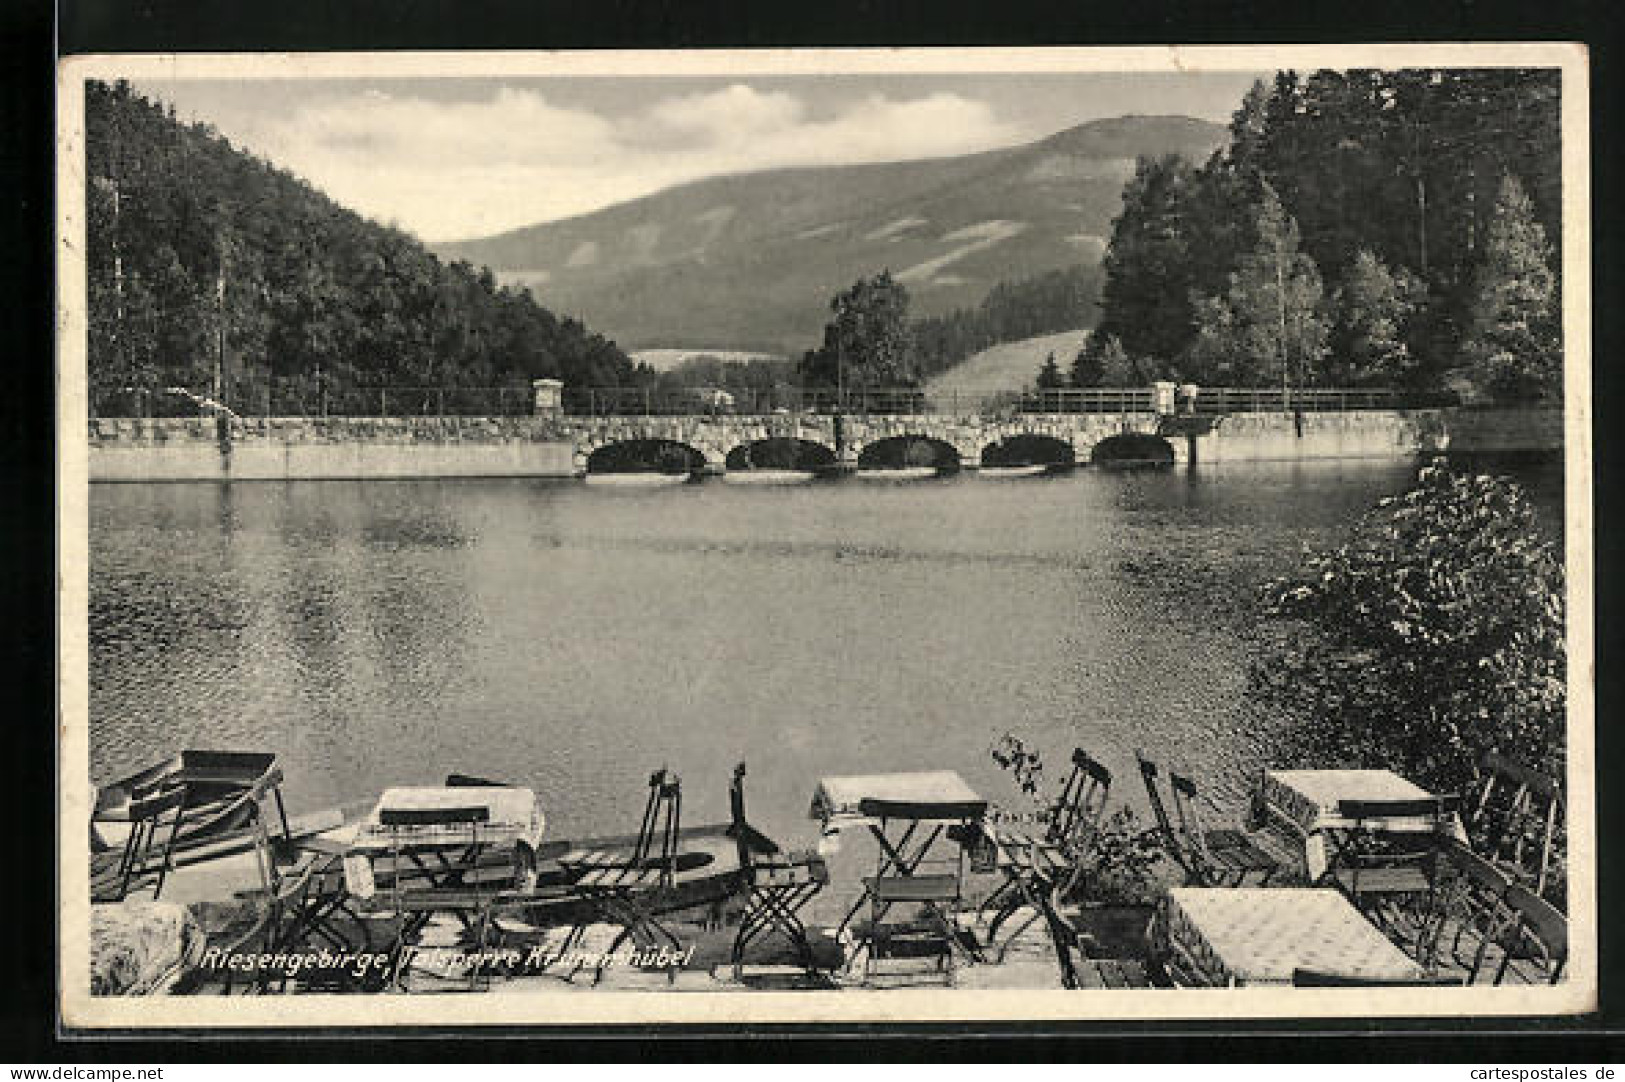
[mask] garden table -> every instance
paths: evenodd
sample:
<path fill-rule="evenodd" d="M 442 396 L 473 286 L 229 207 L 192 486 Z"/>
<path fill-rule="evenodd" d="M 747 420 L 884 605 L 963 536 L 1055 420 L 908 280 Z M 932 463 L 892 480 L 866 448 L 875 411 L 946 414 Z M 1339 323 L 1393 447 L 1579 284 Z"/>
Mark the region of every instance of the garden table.
<path fill-rule="evenodd" d="M 350 840 L 344 862 L 346 890 L 373 910 L 394 910 L 398 920 L 397 947 L 405 944 L 438 912 L 452 912 L 467 929 L 477 925 L 482 947 L 490 907 L 503 890 L 528 889 L 535 876 L 535 853 L 545 829 L 545 820 L 532 789 L 490 786 L 486 787 L 408 787 L 387 789 Z M 511 851 L 512 863 L 493 883 L 485 883 L 479 873 L 487 853 Z M 392 857 L 388 889 L 380 890 L 375 886 L 373 867 L 378 856 Z"/>
<path fill-rule="evenodd" d="M 439 879 L 436 867 L 426 863 L 423 857 L 434 856 L 441 868 L 453 863 L 443 859 L 448 852 L 466 851 L 468 847 L 520 847 L 534 853 L 545 830 L 545 820 L 533 791 L 525 787 L 406 787 L 386 789 L 350 841 L 350 853 L 370 856 L 397 851 L 415 862 L 428 877 Z"/>
<path fill-rule="evenodd" d="M 821 821 L 825 837 L 853 828 L 867 829 L 880 849 L 876 875 L 865 878 L 865 891 L 842 920 L 837 933 L 843 932 L 867 903 L 873 907 L 873 918 L 859 939 L 858 949 L 868 948 L 872 962 L 874 937 L 880 932 L 882 918 L 893 904 L 918 902 L 943 920 L 949 951 L 962 946 L 953 934 L 951 908 L 962 894 L 962 850 L 957 850 L 951 874 L 918 874 L 935 844 L 950 827 L 979 825 L 988 803 L 955 771 L 920 771 L 888 774 L 834 776 L 821 779 L 811 805 L 810 816 Z"/>
<path fill-rule="evenodd" d="M 1183 962 L 1189 978 L 1204 986 L 1292 985 L 1294 970 L 1313 970 L 1355 978 L 1400 981 L 1421 979 L 1424 970 L 1363 917 L 1338 890 L 1329 888 L 1240 887 L 1236 888 L 1173 888 L 1163 901 L 1157 924 L 1161 946 Z"/>
<path fill-rule="evenodd" d="M 1255 798 L 1266 819 L 1282 826 L 1303 842 L 1304 865 L 1311 883 L 1323 877 L 1328 867 L 1327 836 L 1330 832 L 1350 829 L 1355 825 L 1340 814 L 1340 805 L 1346 801 L 1426 801 L 1434 795 L 1389 769 L 1297 769 L 1293 770 L 1268 770 L 1263 773 Z M 1439 830 L 1438 820 L 1427 816 L 1405 816 L 1365 822 L 1366 827 L 1388 833 L 1421 833 Z M 1458 817 L 1450 817 L 1447 828 L 1451 836 L 1465 843 L 1466 835 Z"/>

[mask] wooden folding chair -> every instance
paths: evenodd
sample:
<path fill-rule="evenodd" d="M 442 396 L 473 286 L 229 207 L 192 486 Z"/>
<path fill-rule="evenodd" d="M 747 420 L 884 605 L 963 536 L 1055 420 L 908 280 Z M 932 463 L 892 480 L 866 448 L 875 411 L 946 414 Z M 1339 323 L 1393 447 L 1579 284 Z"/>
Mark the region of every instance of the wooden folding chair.
<path fill-rule="evenodd" d="M 1188 777 L 1170 770 L 1168 775 L 1185 851 L 1203 886 L 1241 886 L 1249 875 L 1259 875 L 1256 885 L 1266 885 L 1279 869 L 1279 862 L 1242 830 L 1231 828 L 1208 829 L 1203 825 L 1200 801 L 1195 783 Z"/>
<path fill-rule="evenodd" d="M 183 820 L 187 796 L 185 787 L 158 789 L 132 799 L 129 806 L 130 830 L 116 870 L 117 888 L 108 889 L 112 884 L 105 878 L 103 889 L 97 893 L 97 900 L 121 901 L 134 889 L 141 889 L 148 881 L 152 884 L 154 901 L 159 897 L 167 875 L 174 865 L 174 845 Z M 160 833 L 165 835 L 164 842 L 159 842 Z"/>
<path fill-rule="evenodd" d="M 1060 888 L 1063 895 L 1075 884 L 1109 798 L 1112 776 L 1109 770 L 1081 749 L 1074 749 L 1072 771 L 1059 796 L 1046 815 L 1043 831 L 1024 831 L 996 825 L 984 825 L 982 829 L 994 848 L 995 866 L 1003 876 L 1003 882 L 978 908 L 982 912 L 998 903 L 987 934 L 987 945 L 992 947 L 1004 922 L 1025 906 L 1033 910 L 1000 947 L 998 958 L 1001 962 L 1010 947 L 1031 924 L 1044 917 L 1051 893 Z"/>
<path fill-rule="evenodd" d="M 1537 975 L 1554 985 L 1560 981 L 1568 958 L 1569 946 L 1567 918 L 1554 906 L 1527 887 L 1514 882 L 1506 893 L 1505 902 L 1511 918 L 1501 942 L 1503 956 L 1495 978 L 1495 984 L 1501 984 L 1515 961 L 1533 961 L 1537 968 Z"/>
<path fill-rule="evenodd" d="M 1206 830 L 1202 824 L 1196 785 L 1187 777 L 1170 771 L 1169 778 L 1179 824 L 1174 824 L 1161 794 L 1158 765 L 1136 750 L 1136 758 L 1163 848 L 1184 873 L 1185 886 L 1239 885 L 1249 874 L 1259 874 L 1261 883 L 1267 882 L 1279 869 L 1278 862 L 1242 831 L 1231 829 Z"/>
<path fill-rule="evenodd" d="M 1204 879 L 1193 855 L 1187 852 L 1180 833 L 1175 829 L 1162 796 L 1159 779 L 1160 770 L 1156 763 L 1146 758 L 1140 751 L 1136 750 L 1135 755 L 1138 767 L 1156 825 L 1153 829 L 1160 840 L 1162 849 L 1183 871 L 1186 885 L 1201 885 Z"/>
<path fill-rule="evenodd" d="M 1088 938 L 1066 914 L 1061 897 L 1063 887 L 1057 886 L 1042 914 L 1048 923 L 1050 939 L 1056 954 L 1063 989 L 1117 989 L 1154 987 L 1146 961 L 1138 958 L 1093 958 L 1083 945 Z"/>
<path fill-rule="evenodd" d="M 1337 816 L 1349 825 L 1325 830 L 1329 860 L 1322 882 L 1339 888 L 1361 912 L 1392 933 L 1398 931 L 1394 917 L 1410 905 L 1417 914 L 1417 946 L 1424 949 L 1431 915 L 1436 912 L 1436 890 L 1448 823 L 1455 812 L 1455 798 L 1437 796 L 1414 799 L 1341 801 Z M 1427 828 L 1399 833 L 1386 829 L 1387 822 L 1395 820 L 1423 820 Z"/>
<path fill-rule="evenodd" d="M 1532 887 L 1537 895 L 1546 896 L 1550 881 L 1557 834 L 1563 824 L 1564 804 L 1562 789 L 1555 780 L 1497 752 L 1489 752 L 1481 762 L 1479 787 L 1467 814 L 1466 827 L 1476 849 L 1490 859 L 1509 868 L 1519 880 Z"/>
<path fill-rule="evenodd" d="M 280 876 L 271 888 L 257 894 L 258 911 L 252 925 L 234 937 L 222 950 L 227 958 L 245 955 L 256 956 L 261 959 L 293 953 L 290 949 L 303 942 L 293 930 L 294 913 L 301 905 L 316 871 L 316 864 L 310 860 Z M 285 989 L 292 976 L 287 968 L 278 970 L 268 966 L 256 967 L 241 975 L 231 966 L 221 968 L 221 994 L 230 994 L 238 988 L 240 976 L 244 991 L 255 993 Z"/>
<path fill-rule="evenodd" d="M 227 955 L 251 950 L 272 956 L 294 954 L 309 946 L 313 935 L 343 953 L 355 951 L 358 946 L 337 931 L 333 917 L 342 912 L 359 930 L 362 950 L 370 946 L 370 936 L 364 921 L 348 906 L 348 897 L 338 865 L 339 851 L 323 852 L 273 832 L 262 804 L 272 779 L 265 779 L 249 792 L 251 843 L 261 881 L 260 889 L 241 896 L 259 906 L 258 919 L 227 948 Z M 282 990 L 292 977 L 287 971 L 255 970 L 246 983 L 251 991 L 266 991 L 273 985 Z M 332 975 L 312 970 L 303 980 L 308 984 Z M 229 993 L 235 984 L 228 967 L 224 990 Z"/>
<path fill-rule="evenodd" d="M 963 896 L 964 847 L 954 844 L 952 858 L 930 858 L 929 851 L 947 829 L 967 837 L 986 810 L 985 802 L 918 802 L 872 799 L 859 801 L 859 814 L 879 823 L 873 833 L 880 844 L 875 874 L 862 879 L 870 918 L 858 938 L 865 955 L 864 983 L 873 980 L 875 963 L 882 957 L 935 957 L 946 982 L 951 985 L 956 978 L 955 950 L 962 949 L 956 916 Z M 924 917 L 906 922 L 886 922 L 892 908 L 899 905 L 917 905 Z M 908 824 L 894 842 L 888 832 L 894 823 Z M 924 837 L 918 836 L 922 824 L 927 824 Z"/>
<path fill-rule="evenodd" d="M 786 852 L 750 825 L 746 816 L 744 790 L 745 763 L 736 765 L 729 789 L 732 834 L 738 849 L 738 857 L 749 896 L 730 954 L 736 982 L 742 979 L 745 953 L 750 944 L 777 933 L 794 947 L 808 974 L 816 973 L 816 960 L 799 912 L 830 880 L 825 860 L 814 851 Z"/>
<path fill-rule="evenodd" d="M 639 828 L 631 848 L 573 848 L 557 858 L 561 864 L 578 869 L 644 867 L 654 867 L 662 872 L 664 885 L 669 886 L 674 864 L 677 834 L 681 817 L 681 797 L 680 778 L 663 767 L 650 775 L 648 795 Z M 657 844 L 660 848 L 661 860 L 651 860 Z"/>
<path fill-rule="evenodd" d="M 561 864 L 579 873 L 570 888 L 598 916 L 622 928 L 595 969 L 594 983 L 601 980 L 609 956 L 630 939 L 637 946 L 667 945 L 674 957 L 681 955 L 679 940 L 654 915 L 660 899 L 674 889 L 681 810 L 681 780 L 664 767 L 650 775 L 648 796 L 637 836 L 630 850 L 576 849 L 558 858 Z M 593 918 L 589 917 L 576 925 L 565 941 L 566 952 L 579 943 Z M 668 969 L 668 981 L 675 981 L 675 969 Z"/>
<path fill-rule="evenodd" d="M 1506 872 L 1453 839 L 1446 839 L 1440 853 L 1441 864 L 1431 933 L 1418 955 L 1431 969 L 1438 965 L 1445 932 L 1454 926 L 1449 949 L 1452 961 L 1468 970 L 1467 984 L 1474 981 L 1483 962 L 1487 948 L 1495 942 L 1506 919 L 1505 898 L 1512 881 Z M 1470 938 L 1475 943 L 1471 962 L 1462 956 L 1462 942 Z"/>
<path fill-rule="evenodd" d="M 394 975 L 405 991 L 408 948 L 438 911 L 434 897 L 435 892 L 464 888 L 466 876 L 478 868 L 482 826 L 490 821 L 490 807 L 473 804 L 459 807 L 409 808 L 379 808 L 378 825 L 387 834 L 391 873 L 388 878 L 389 901 L 396 918 L 394 946 L 397 962 Z M 421 828 L 467 828 L 467 842 L 457 841 L 463 851 L 451 854 L 439 846 L 428 848 L 420 843 Z M 489 909 L 476 904 L 473 918 L 460 908 L 454 911 L 460 924 L 474 935 L 476 944 L 484 944 Z"/>

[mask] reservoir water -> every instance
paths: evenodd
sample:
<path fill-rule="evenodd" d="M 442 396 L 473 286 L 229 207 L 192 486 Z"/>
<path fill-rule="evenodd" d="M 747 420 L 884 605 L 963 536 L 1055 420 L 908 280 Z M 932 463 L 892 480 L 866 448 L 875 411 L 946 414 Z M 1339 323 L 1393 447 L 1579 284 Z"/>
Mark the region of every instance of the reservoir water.
<path fill-rule="evenodd" d="M 523 480 L 92 486 L 91 497 L 91 779 L 100 784 L 185 747 L 265 748 L 280 753 L 294 810 L 364 798 L 391 784 L 435 784 L 451 769 L 534 786 L 556 837 L 635 830 L 649 771 L 665 763 L 684 778 L 684 822 L 725 821 L 730 767 L 747 760 L 752 820 L 785 839 L 808 839 L 807 804 L 819 775 L 952 767 L 990 798 L 1016 797 L 986 751 L 1007 730 L 1042 749 L 1057 775 L 1071 746 L 1088 746 L 1117 773 L 1120 797 L 1142 803 L 1131 751 L 1140 746 L 1203 776 L 1222 805 L 1237 804 L 1251 774 L 1269 761 L 1284 724 L 1248 698 L 1245 674 L 1258 649 L 1254 600 L 1263 581 L 1301 565 L 1306 550 L 1333 544 L 1364 509 L 1407 487 L 1413 468 L 1352 462 L 1059 476 L 804 484 L 607 485 Z M 1561 497 L 1560 470 L 1533 477 L 1548 509 Z"/>

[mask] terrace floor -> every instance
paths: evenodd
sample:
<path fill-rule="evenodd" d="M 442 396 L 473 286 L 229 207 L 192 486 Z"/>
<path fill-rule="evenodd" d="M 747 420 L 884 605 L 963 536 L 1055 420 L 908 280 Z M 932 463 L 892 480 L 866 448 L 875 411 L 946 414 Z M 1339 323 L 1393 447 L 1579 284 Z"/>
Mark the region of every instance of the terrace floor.
<path fill-rule="evenodd" d="M 1041 990 L 1062 988 L 1057 954 L 1044 920 L 1025 921 L 1032 911 L 1018 911 L 1005 928 L 1027 927 L 1000 952 L 984 950 L 982 960 L 960 957 L 950 978 L 933 958 L 883 959 L 866 978 L 863 956 L 834 934 L 842 913 L 855 897 L 856 879 L 840 875 L 809 912 L 808 927 L 819 973 L 809 977 L 785 943 L 776 939 L 754 943 L 737 978 L 730 959 L 740 903 L 733 900 L 720 911 L 692 911 L 662 918 L 687 953 L 677 968 L 644 968 L 621 961 L 605 966 L 596 981 L 593 968 L 559 963 L 535 964 L 536 955 L 557 957 L 569 929 L 530 927 L 518 919 L 502 918 L 489 949 L 514 951 L 528 963 L 471 976 L 466 935 L 459 921 L 448 915 L 431 919 L 416 942 L 419 950 L 401 983 L 411 992 L 477 990 L 498 993 L 621 991 L 703 992 L 710 991 L 923 987 L 952 987 L 964 990 Z M 255 859 L 251 851 L 176 869 L 164 886 L 163 902 L 187 906 L 212 945 L 230 941 L 252 916 L 252 906 L 237 896 L 259 883 Z M 974 909 L 1000 883 L 997 875 L 972 873 L 967 879 L 965 908 L 958 919 L 967 941 L 986 942 L 987 923 Z M 1088 951 L 1092 958 L 1145 961 L 1148 952 L 1143 936 L 1125 933 Z M 1464 980 L 1478 942 L 1471 934 L 1463 936 L 1460 951 L 1440 950 L 1439 974 Z M 574 947 L 583 956 L 607 951 L 619 930 L 611 924 L 589 925 Z M 394 941 L 394 918 L 385 916 L 366 920 L 373 951 L 385 950 Z M 1505 979 L 1511 984 L 1540 979 L 1526 960 L 1514 958 Z M 1501 965 L 1502 953 L 1492 946 L 1479 969 L 1478 983 L 1488 983 Z M 204 975 L 187 989 L 205 993 L 222 991 L 221 983 Z M 1442 945 L 1449 949 L 1460 926 L 1452 922 L 1443 930 Z M 1085 986 L 1099 982 L 1099 973 L 1090 968 L 1083 973 Z M 291 981 L 283 990 L 299 990 Z"/>

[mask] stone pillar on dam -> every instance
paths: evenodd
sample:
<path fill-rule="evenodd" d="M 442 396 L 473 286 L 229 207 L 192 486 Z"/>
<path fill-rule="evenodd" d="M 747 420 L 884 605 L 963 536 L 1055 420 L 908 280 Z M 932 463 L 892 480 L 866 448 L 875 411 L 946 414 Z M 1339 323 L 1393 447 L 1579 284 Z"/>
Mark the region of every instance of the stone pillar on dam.
<path fill-rule="evenodd" d="M 563 382 L 555 379 L 542 378 L 532 380 L 533 396 L 533 414 L 539 416 L 558 416 L 562 414 L 562 398 Z"/>

